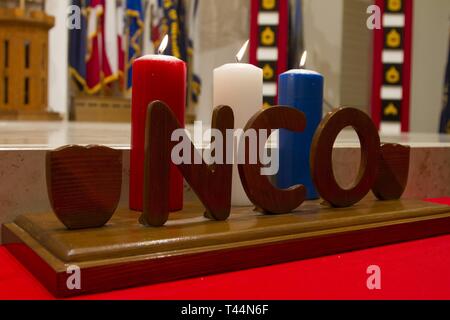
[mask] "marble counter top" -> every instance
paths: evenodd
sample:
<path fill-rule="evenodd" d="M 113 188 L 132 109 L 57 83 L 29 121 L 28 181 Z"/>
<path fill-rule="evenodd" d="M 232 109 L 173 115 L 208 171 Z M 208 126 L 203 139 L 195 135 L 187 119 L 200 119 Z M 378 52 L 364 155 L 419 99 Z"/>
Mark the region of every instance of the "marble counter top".
<path fill-rule="evenodd" d="M 26 149 L 47 150 L 70 144 L 77 144 L 81 145 L 98 144 L 120 149 L 130 149 L 131 129 L 130 124 L 81 123 L 67 122 L 0 122 L 0 150 L 22 150 Z M 415 147 L 425 147 L 450 148 L 450 135 L 426 134 L 417 134 L 404 134 L 397 136 L 381 136 L 382 142 L 398 143 Z M 359 142 L 356 133 L 351 130 L 347 130 L 338 136 L 336 147 L 359 147 Z M 193 126 L 187 126 L 189 131 L 193 130 Z M 276 145 L 275 141 L 272 141 L 272 145 Z"/>
<path fill-rule="evenodd" d="M 92 144 L 98 144 L 121 149 L 130 149 L 131 124 L 125 124 L 84 123 L 64 122 L 0 122 L 0 150 L 28 150 L 32 149 L 39 150 L 48 150 L 71 144 L 87 145 Z"/>
<path fill-rule="evenodd" d="M 49 150 L 70 144 L 88 145 L 93 144 L 99 144 L 123 150 L 123 184 L 121 201 L 120 206 L 128 205 L 130 140 L 130 124 L 81 123 L 55 122 L 46 123 L 24 122 L 0 122 L 0 224 L 14 220 L 18 215 L 29 212 L 45 212 L 51 210 L 46 190 L 45 169 L 45 154 Z M 450 196 L 450 136 L 446 136 L 430 134 L 407 134 L 399 136 L 383 136 L 381 141 L 412 146 L 409 181 L 404 197 L 409 198 L 425 198 Z M 352 183 L 356 176 L 360 161 L 359 141 L 356 134 L 352 130 L 344 132 L 338 137 L 333 155 L 335 175 L 339 183 L 344 187 Z M 188 198 L 193 195 L 188 191 L 185 196 Z M 272 146 L 276 146 L 276 142 L 272 140 Z M 192 126 L 187 129 L 192 130 Z"/>

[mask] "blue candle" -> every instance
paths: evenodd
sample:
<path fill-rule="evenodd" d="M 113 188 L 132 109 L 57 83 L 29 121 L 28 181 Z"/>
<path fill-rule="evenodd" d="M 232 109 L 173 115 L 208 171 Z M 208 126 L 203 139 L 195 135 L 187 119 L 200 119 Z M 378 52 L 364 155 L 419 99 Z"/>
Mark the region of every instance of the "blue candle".
<path fill-rule="evenodd" d="M 312 181 L 310 170 L 310 151 L 313 137 L 322 119 L 323 111 L 323 95 L 324 79 L 322 75 L 317 72 L 301 69 L 287 71 L 279 76 L 279 104 L 281 105 L 293 107 L 305 113 L 307 120 L 307 125 L 305 131 L 301 133 L 296 133 L 286 130 L 280 130 L 279 143 L 279 171 L 277 175 L 277 183 L 278 187 L 284 189 L 296 185 L 301 184 L 305 186 L 307 190 L 307 199 L 315 199 L 320 198 Z"/>

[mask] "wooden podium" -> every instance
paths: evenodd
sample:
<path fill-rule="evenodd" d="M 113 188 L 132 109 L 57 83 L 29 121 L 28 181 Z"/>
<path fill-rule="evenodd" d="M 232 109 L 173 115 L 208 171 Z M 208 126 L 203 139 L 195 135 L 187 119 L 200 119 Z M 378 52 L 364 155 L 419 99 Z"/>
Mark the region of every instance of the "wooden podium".
<path fill-rule="evenodd" d="M 29 12 L 21 8 L 0 8 L 0 120 L 62 120 L 59 114 L 48 110 L 48 32 L 54 25 L 54 18 L 47 15 L 42 11 L 33 11 Z"/>

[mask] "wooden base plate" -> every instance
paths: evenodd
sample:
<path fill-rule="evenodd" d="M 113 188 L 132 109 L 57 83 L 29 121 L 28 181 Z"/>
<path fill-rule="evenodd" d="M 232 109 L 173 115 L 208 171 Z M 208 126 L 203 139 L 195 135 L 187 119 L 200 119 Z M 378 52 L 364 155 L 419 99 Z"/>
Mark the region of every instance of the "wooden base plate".
<path fill-rule="evenodd" d="M 450 207 L 418 201 L 364 201 L 351 208 L 334 209 L 323 206 L 318 202 L 307 202 L 294 213 L 283 215 L 263 215 L 248 208 L 234 208 L 230 220 L 222 222 L 209 221 L 203 217 L 203 208 L 197 204 L 187 204 L 183 212 L 171 214 L 171 219 L 164 228 L 146 228 L 138 224 L 139 213 L 127 210 L 119 210 L 104 228 L 73 231 L 66 230 L 52 213 L 37 215 L 24 215 L 12 223 L 3 226 L 3 243 L 55 296 L 64 297 L 174 280 L 190 277 L 237 270 L 314 257 L 450 233 Z M 81 290 L 71 290 L 67 289 L 68 266 L 78 266 L 81 271 Z"/>

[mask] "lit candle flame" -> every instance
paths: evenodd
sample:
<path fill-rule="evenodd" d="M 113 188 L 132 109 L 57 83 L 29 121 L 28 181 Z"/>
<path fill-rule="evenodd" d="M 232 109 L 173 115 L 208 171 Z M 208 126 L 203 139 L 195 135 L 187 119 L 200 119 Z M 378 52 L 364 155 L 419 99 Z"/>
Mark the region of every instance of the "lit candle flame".
<path fill-rule="evenodd" d="M 170 37 L 166 34 L 161 42 L 161 43 L 158 50 L 158 54 L 161 55 L 164 53 L 168 45 L 169 38 Z"/>
<path fill-rule="evenodd" d="M 303 69 L 305 67 L 307 58 L 307 52 L 306 49 L 302 55 L 300 62 L 300 69 Z"/>
<path fill-rule="evenodd" d="M 249 40 L 247 40 L 239 51 L 236 56 L 236 62 L 240 63 L 242 60 L 247 50 L 249 42 Z"/>

